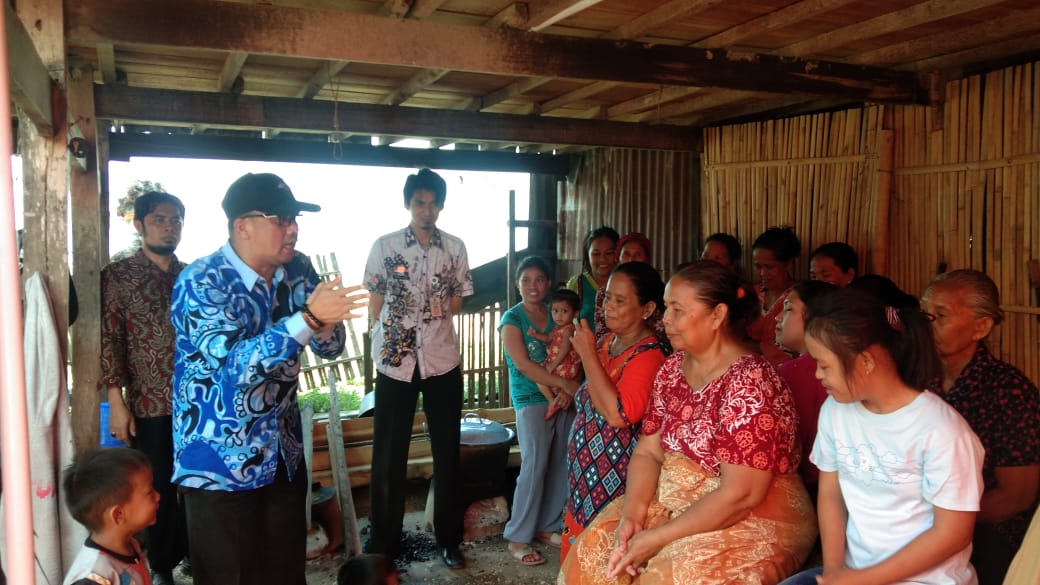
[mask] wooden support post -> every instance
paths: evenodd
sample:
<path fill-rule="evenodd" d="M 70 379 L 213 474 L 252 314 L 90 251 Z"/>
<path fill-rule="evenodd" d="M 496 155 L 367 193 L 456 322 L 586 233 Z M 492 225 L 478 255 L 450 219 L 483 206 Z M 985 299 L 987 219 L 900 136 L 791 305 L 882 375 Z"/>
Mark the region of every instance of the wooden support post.
<path fill-rule="evenodd" d="M 345 458 L 341 419 L 338 400 L 337 379 L 336 372 L 332 369 L 329 373 L 330 407 L 328 416 L 327 435 L 329 454 L 337 495 L 343 520 L 342 524 L 344 532 L 343 536 L 348 558 L 361 553 L 361 544 L 347 463 Z"/>
<path fill-rule="evenodd" d="M 55 109 L 53 120 L 54 136 L 41 135 L 34 124 L 24 115 L 19 115 L 19 152 L 22 156 L 24 197 L 23 280 L 35 272 L 43 274 L 55 313 L 56 333 L 59 339 L 65 339 L 68 331 L 68 301 L 67 224 L 67 178 L 66 117 L 61 90 L 55 89 L 54 101 L 63 106 Z M 64 344 L 61 349 L 66 352 Z"/>
<path fill-rule="evenodd" d="M 78 316 L 72 332 L 71 360 L 72 374 L 73 432 L 77 451 L 98 444 L 98 382 L 101 376 L 99 356 L 101 310 L 100 272 L 104 258 L 100 250 L 107 234 L 101 231 L 102 217 L 99 174 L 98 169 L 106 163 L 98 158 L 97 129 L 93 98 L 93 70 L 87 68 L 73 68 L 68 81 L 69 111 L 68 117 L 86 142 L 88 150 L 86 171 L 78 165 L 70 165 L 69 179 L 72 231 L 73 266 L 71 270 L 78 298 Z"/>

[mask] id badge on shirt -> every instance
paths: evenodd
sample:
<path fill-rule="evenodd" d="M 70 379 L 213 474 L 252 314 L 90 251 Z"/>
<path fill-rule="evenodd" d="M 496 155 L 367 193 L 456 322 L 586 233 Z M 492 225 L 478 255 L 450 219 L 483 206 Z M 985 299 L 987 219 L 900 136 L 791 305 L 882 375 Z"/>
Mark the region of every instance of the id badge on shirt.
<path fill-rule="evenodd" d="M 431 298 L 431 306 L 430 306 L 432 318 L 437 319 L 443 318 L 442 299 L 442 295 L 438 295 Z"/>

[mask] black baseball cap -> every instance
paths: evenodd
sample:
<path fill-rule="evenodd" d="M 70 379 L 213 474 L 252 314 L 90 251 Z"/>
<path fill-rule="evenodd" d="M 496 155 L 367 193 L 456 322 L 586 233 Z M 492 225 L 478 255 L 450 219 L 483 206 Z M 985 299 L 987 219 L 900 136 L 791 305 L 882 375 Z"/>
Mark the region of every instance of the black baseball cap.
<path fill-rule="evenodd" d="M 235 181 L 228 189 L 222 202 L 222 206 L 228 219 L 234 219 L 250 211 L 256 210 L 268 215 L 287 216 L 297 216 L 301 211 L 314 212 L 321 211 L 319 205 L 297 201 L 286 183 L 279 176 L 269 173 L 247 173 Z"/>

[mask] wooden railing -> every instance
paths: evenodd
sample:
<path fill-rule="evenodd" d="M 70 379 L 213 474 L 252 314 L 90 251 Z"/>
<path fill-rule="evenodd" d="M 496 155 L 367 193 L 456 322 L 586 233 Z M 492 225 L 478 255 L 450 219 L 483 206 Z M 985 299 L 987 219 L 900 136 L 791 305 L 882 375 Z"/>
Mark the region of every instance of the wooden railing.
<path fill-rule="evenodd" d="M 511 403 L 509 396 L 508 379 L 503 350 L 497 328 L 503 310 L 499 302 L 478 311 L 457 315 L 454 319 L 459 338 L 459 346 L 464 384 L 464 409 L 510 407 Z M 365 394 L 372 391 L 372 368 L 368 336 L 361 330 L 365 326 L 357 321 L 346 321 L 347 339 L 343 354 L 333 359 L 324 359 L 316 355 L 307 347 L 301 355 L 301 386 L 305 389 L 327 387 L 329 371 L 336 370 L 336 379 L 351 384 L 363 385 Z M 340 271 L 334 253 L 327 256 L 317 255 L 312 258 L 323 280 Z"/>
<path fill-rule="evenodd" d="M 464 385 L 464 409 L 511 407 L 508 388 L 508 377 L 497 327 L 502 311 L 497 304 L 478 312 L 455 316 L 455 324 L 459 337 L 459 344 Z M 359 334 L 352 322 L 347 322 L 347 341 L 343 354 L 333 359 L 324 359 L 316 355 L 307 347 L 301 355 L 301 385 L 304 389 L 327 387 L 329 371 L 335 370 L 337 379 L 352 385 L 363 385 L 366 394 L 372 390 L 371 380 L 366 381 L 365 367 L 371 368 L 367 335 Z"/>

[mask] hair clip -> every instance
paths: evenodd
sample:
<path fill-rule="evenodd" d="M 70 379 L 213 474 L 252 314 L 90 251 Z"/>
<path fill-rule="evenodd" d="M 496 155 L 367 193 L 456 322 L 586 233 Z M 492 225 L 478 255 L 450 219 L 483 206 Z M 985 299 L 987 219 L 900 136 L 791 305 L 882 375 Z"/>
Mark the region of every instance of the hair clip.
<path fill-rule="evenodd" d="M 886 306 L 885 309 L 886 319 L 889 326 L 898 331 L 902 331 L 903 327 L 903 324 L 897 308 L 890 306 Z"/>
<path fill-rule="evenodd" d="M 743 286 L 738 286 L 737 290 L 736 291 L 736 297 L 739 301 L 740 300 L 744 298 L 746 294 L 746 292 Z"/>

